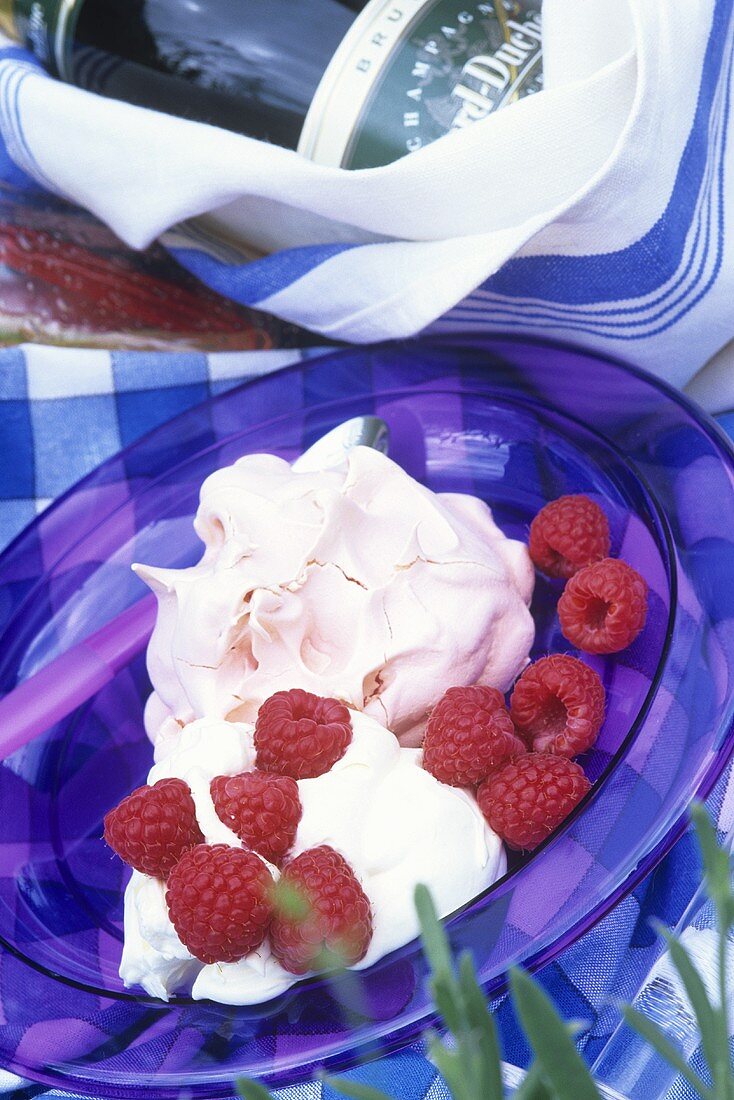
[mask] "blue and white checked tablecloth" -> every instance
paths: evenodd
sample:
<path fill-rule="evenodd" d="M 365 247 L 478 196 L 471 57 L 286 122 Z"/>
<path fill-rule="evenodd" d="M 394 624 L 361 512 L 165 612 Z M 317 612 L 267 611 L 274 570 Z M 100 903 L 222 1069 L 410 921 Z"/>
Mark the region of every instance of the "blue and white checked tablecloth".
<path fill-rule="evenodd" d="M 30 345 L 0 352 L 0 545 L 4 545 L 52 500 L 99 463 L 176 414 L 247 379 L 273 371 L 317 351 L 302 352 L 285 350 L 254 352 L 189 353 L 172 356 L 164 353 L 115 352 Z"/>
<path fill-rule="evenodd" d="M 95 465 L 159 423 L 213 394 L 300 357 L 298 352 L 229 353 L 216 355 L 110 352 L 26 346 L 0 352 L 0 514 L 0 542 L 4 542 L 50 500 Z M 598 1055 L 618 1022 L 616 1001 L 633 997 L 661 948 L 649 924 L 654 917 L 673 927 L 699 884 L 700 868 L 690 836 L 685 836 L 652 876 L 582 939 L 542 972 L 542 982 L 566 1017 L 589 1022 L 580 1040 L 590 1062 Z M 353 1077 L 380 1087 L 400 1100 L 444 1100 L 447 1092 L 420 1049 L 412 1049 L 354 1072 Z M 508 1061 L 522 1065 L 529 1056 L 506 1000 L 496 1006 Z M 719 784 L 709 803 L 724 837 L 734 826 L 734 786 L 727 775 Z M 20 1100 L 44 1094 L 44 1089 L 0 1073 L 0 1094 Z M 318 1083 L 283 1091 L 288 1100 L 332 1100 L 333 1092 Z"/>

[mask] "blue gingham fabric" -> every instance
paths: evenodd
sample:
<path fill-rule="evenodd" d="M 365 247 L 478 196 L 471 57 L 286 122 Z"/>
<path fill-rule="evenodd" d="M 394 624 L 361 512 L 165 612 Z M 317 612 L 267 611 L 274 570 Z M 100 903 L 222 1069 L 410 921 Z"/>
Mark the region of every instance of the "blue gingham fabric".
<path fill-rule="evenodd" d="M 141 436 L 185 409 L 250 378 L 268 373 L 319 352 L 318 349 L 176 354 L 153 352 L 121 352 L 29 345 L 0 352 L 0 520 L 0 545 L 4 545 L 53 499 L 61 494 L 90 470 Z"/>
<path fill-rule="evenodd" d="M 734 242 L 729 225 L 734 207 L 731 87 L 734 0 L 543 0 L 544 90 L 385 167 L 353 172 L 314 165 L 296 153 L 208 126 L 119 103 L 52 81 L 23 50 L 7 50 L 0 62 L 0 129 L 15 170 L 89 208 L 136 248 L 160 236 L 182 264 L 225 295 L 335 338 L 361 343 L 431 331 L 508 331 L 568 340 L 632 361 L 682 385 L 734 337 Z"/>
<path fill-rule="evenodd" d="M 107 456 L 175 413 L 248 377 L 273 369 L 301 354 L 292 352 L 213 356 L 122 353 L 23 347 L 0 352 L 0 451 L 18 460 L 3 463 L 0 509 L 3 542 L 32 513 Z M 649 923 L 653 917 L 674 928 L 700 883 L 700 868 L 692 839 L 686 834 L 659 868 L 609 915 L 542 972 L 541 981 L 564 1015 L 587 1023 L 580 1042 L 590 1064 L 598 1058 L 619 1022 L 616 1004 L 620 998 L 633 998 L 662 948 Z M 448 1092 L 419 1046 L 353 1071 L 351 1078 L 380 1088 L 400 1100 L 444 1100 Z M 529 1053 L 505 999 L 493 1005 L 502 1034 L 506 1060 L 517 1065 L 526 1064 Z M 734 827 L 734 786 L 728 773 L 719 783 L 709 802 L 723 839 Z M 17 1100 L 38 1096 L 61 1097 L 8 1074 L 0 1074 L 0 1092 Z M 280 1092 L 282 1100 L 337 1100 L 329 1086 L 306 1083 Z"/>

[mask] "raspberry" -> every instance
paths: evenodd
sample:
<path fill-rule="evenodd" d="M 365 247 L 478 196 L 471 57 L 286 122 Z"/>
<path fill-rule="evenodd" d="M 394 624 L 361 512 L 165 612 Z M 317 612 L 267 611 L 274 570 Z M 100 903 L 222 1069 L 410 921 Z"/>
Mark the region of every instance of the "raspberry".
<path fill-rule="evenodd" d="M 583 752 L 594 744 L 604 719 L 605 693 L 601 680 L 595 671 L 575 657 L 559 654 L 546 657 L 530 665 L 522 675 L 515 686 L 510 703 L 510 713 L 516 728 L 533 751 L 571 757 Z"/>
<path fill-rule="evenodd" d="M 510 758 L 526 751 L 526 746 L 516 734 L 502 694 L 494 688 L 484 686 L 450 687 L 434 708 L 427 723 L 423 752 L 423 767 L 443 783 L 461 787 L 475 786 L 484 780 L 492 770 Z"/>
<path fill-rule="evenodd" d="M 279 863 L 293 845 L 302 812 L 297 783 L 292 778 L 257 771 L 231 776 L 219 776 L 212 780 L 210 790 L 215 810 L 221 821 L 236 833 L 246 846 L 257 852 L 272 863 Z"/>
<path fill-rule="evenodd" d="M 584 652 L 602 654 L 618 652 L 632 643 L 644 626 L 647 613 L 647 584 L 637 571 L 623 561 L 607 558 L 583 569 L 570 580 L 558 603 L 558 611 L 561 629 L 565 638 Z"/>
<path fill-rule="evenodd" d="M 549 503 L 541 510 L 530 525 L 529 549 L 530 557 L 538 569 L 551 577 L 570 578 L 583 566 L 608 556 L 610 548 L 610 535 L 607 517 L 598 504 L 585 495 L 567 495 Z"/>
<path fill-rule="evenodd" d="M 104 819 L 104 839 L 123 861 L 140 872 L 159 878 L 165 878 L 185 853 L 204 839 L 197 822 L 195 805 L 188 785 L 177 777 L 158 780 L 153 786 L 141 786 L 121 801 Z"/>
<path fill-rule="evenodd" d="M 590 789 L 590 784 L 579 765 L 563 757 L 545 753 L 530 753 L 506 764 L 490 776 L 478 789 L 477 798 L 479 806 L 489 825 L 511 849 L 532 850 L 556 829 Z"/>
<path fill-rule="evenodd" d="M 364 958 L 372 938 L 372 916 L 370 903 L 348 862 L 331 847 L 324 845 L 307 850 L 286 864 L 276 888 L 275 914 L 271 928 L 271 946 L 274 955 L 285 969 L 297 975 L 310 970 L 352 965 Z"/>
<path fill-rule="evenodd" d="M 181 941 L 196 958 L 205 963 L 234 962 L 258 948 L 264 942 L 272 917 L 273 880 L 263 861 L 253 852 L 220 844 L 212 846 L 201 844 L 184 855 L 168 879 L 166 897 L 170 918 Z"/>
<path fill-rule="evenodd" d="M 257 766 L 264 771 L 280 773 L 296 779 L 314 778 L 327 772 L 344 754 L 352 739 L 351 721 L 348 709 L 339 700 L 319 697 L 300 689 L 278 692 L 265 701 L 259 709 L 254 735 Z"/>

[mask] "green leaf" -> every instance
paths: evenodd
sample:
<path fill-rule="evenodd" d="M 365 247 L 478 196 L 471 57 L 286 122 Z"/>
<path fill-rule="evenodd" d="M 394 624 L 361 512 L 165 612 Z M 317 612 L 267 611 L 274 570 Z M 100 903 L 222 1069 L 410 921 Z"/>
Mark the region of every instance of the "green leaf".
<path fill-rule="evenodd" d="M 538 1062 L 534 1062 L 522 1083 L 514 1093 L 514 1100 L 556 1100 L 556 1095 L 549 1087 L 543 1075 Z"/>
<path fill-rule="evenodd" d="M 421 928 L 421 934 L 424 950 L 434 975 L 446 973 L 453 974 L 453 963 L 450 949 L 444 929 L 438 918 L 431 894 L 425 885 L 419 884 L 415 887 L 414 900 Z"/>
<path fill-rule="evenodd" d="M 236 1087 L 238 1095 L 244 1100 L 273 1100 L 271 1093 L 263 1086 L 251 1080 L 243 1078 L 239 1078 L 236 1082 Z"/>
<path fill-rule="evenodd" d="M 343 1078 L 327 1076 L 323 1079 L 330 1087 L 339 1092 L 345 1097 L 354 1098 L 354 1100 L 394 1100 L 380 1090 L 361 1084 L 349 1081 Z"/>
<path fill-rule="evenodd" d="M 734 1078 L 731 1071 L 729 1059 L 728 980 L 727 970 L 728 950 L 728 930 L 720 913 L 718 924 L 718 955 L 717 964 L 719 995 L 719 1005 L 716 1015 L 718 1026 L 718 1034 L 716 1042 L 717 1054 L 711 1069 L 713 1080 L 719 1094 L 719 1100 L 731 1100 L 734 1095 Z"/>
<path fill-rule="evenodd" d="M 599 1093 L 587 1068 L 576 1048 L 564 1023 L 557 1014 L 549 999 L 536 983 L 523 971 L 515 968 L 509 973 L 513 998 L 522 1024 L 545 1077 L 556 1092 L 563 1097 L 571 1097 L 575 1100 L 599 1100 Z"/>
<path fill-rule="evenodd" d="M 503 1100 L 503 1089 L 501 1071 L 501 1059 L 495 1026 L 477 979 L 472 957 L 466 951 L 459 959 L 459 983 L 465 1007 L 468 1022 L 476 1039 L 478 1058 L 478 1075 L 479 1079 L 476 1083 L 477 1093 L 485 1100 Z"/>
<path fill-rule="evenodd" d="M 472 1100 L 479 1095 L 484 1100 L 503 1100 L 499 1051 L 493 1024 L 477 981 L 470 955 L 462 960 L 460 978 L 456 978 L 453 957 L 444 929 L 439 920 L 430 894 L 425 886 L 418 885 L 415 892 L 415 903 L 420 922 L 424 948 L 432 973 L 431 990 L 438 1013 L 456 1041 L 457 1050 L 449 1050 L 435 1034 L 430 1038 L 430 1054 L 456 1100 Z"/>
<path fill-rule="evenodd" d="M 659 1027 L 642 1014 L 630 1006 L 622 1005 L 621 1010 L 627 1024 L 637 1031 L 647 1043 L 655 1049 L 659 1055 L 673 1067 L 699 1094 L 703 1100 L 716 1100 L 715 1094 L 691 1068 L 686 1062 L 679 1051 L 668 1039 Z"/>
<path fill-rule="evenodd" d="M 447 1028 L 457 1037 L 466 1029 L 466 1018 L 461 1000 L 458 996 L 455 980 L 450 976 L 442 975 L 433 979 L 430 984 L 434 1003 Z"/>
<path fill-rule="evenodd" d="M 441 1074 L 454 1100 L 475 1100 L 470 1082 L 467 1078 L 462 1057 L 458 1052 L 448 1050 L 434 1031 L 427 1034 L 429 1056 Z"/>
<path fill-rule="evenodd" d="M 688 953 L 681 943 L 663 926 L 658 922 L 654 922 L 654 927 L 666 940 L 672 961 L 682 981 L 695 1015 L 705 1057 L 709 1067 L 712 1072 L 715 1064 L 723 1059 L 728 1063 L 728 1037 L 725 1038 L 724 1051 L 720 1051 L 721 1024 L 716 1011 L 709 998 L 704 984 Z"/>
<path fill-rule="evenodd" d="M 716 908 L 719 945 L 718 954 L 719 1004 L 714 1013 L 715 1037 L 711 1042 L 715 1049 L 711 1057 L 706 1053 L 709 1068 L 716 1083 L 720 1100 L 727 1100 L 734 1096 L 734 1083 L 729 1066 L 728 1038 L 729 1038 L 727 975 L 728 934 L 734 922 L 734 896 L 731 885 L 731 862 L 729 853 L 719 845 L 715 829 L 703 803 L 695 801 L 691 807 L 691 814 L 704 864 L 704 874 L 706 889 Z"/>
<path fill-rule="evenodd" d="M 730 877 L 731 871 L 729 854 L 719 845 L 716 833 L 704 805 L 697 801 L 692 804 L 690 813 L 695 829 L 704 864 L 704 871 L 707 891 L 716 906 L 720 921 L 729 927 L 734 909 L 734 897 L 732 893 Z"/>

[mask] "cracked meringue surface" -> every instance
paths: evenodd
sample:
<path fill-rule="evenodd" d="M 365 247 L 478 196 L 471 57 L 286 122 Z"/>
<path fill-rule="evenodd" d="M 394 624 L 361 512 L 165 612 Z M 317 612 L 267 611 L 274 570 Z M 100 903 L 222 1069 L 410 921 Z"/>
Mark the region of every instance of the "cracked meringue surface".
<path fill-rule="evenodd" d="M 480 683 L 506 690 L 527 662 L 535 631 L 528 609 L 533 587 L 533 571 L 525 544 L 506 538 L 494 522 L 490 508 L 474 496 L 434 493 L 418 483 L 387 457 L 369 448 L 355 447 L 337 469 L 297 474 L 286 462 L 272 455 L 250 455 L 211 475 L 204 483 L 194 526 L 205 547 L 200 563 L 182 570 L 135 566 L 158 599 L 158 619 L 148 650 L 148 666 L 154 690 L 145 715 L 150 739 L 175 735 L 173 728 L 205 716 L 252 722 L 261 703 L 276 691 L 295 687 L 337 698 L 375 718 L 408 746 L 420 745 L 428 712 L 449 686 Z"/>
<path fill-rule="evenodd" d="M 352 713 L 353 739 L 344 756 L 325 775 L 297 782 L 303 811 L 292 854 L 327 843 L 347 858 L 371 901 L 374 933 L 367 955 L 355 969 L 362 969 L 415 938 L 419 929 L 413 901 L 414 888 L 420 881 L 430 888 L 440 915 L 448 915 L 492 884 L 506 871 L 506 859 L 502 843 L 486 823 L 472 794 L 443 784 L 421 768 L 421 750 L 400 747 L 394 735 L 374 719 L 358 712 Z M 125 893 L 124 948 L 120 973 L 126 985 L 141 985 L 149 994 L 165 999 L 178 991 L 228 1004 L 253 1004 L 270 1000 L 300 979 L 284 970 L 271 954 L 268 943 L 238 962 L 205 965 L 193 958 L 178 938 L 168 915 L 164 883 L 134 871 Z M 253 726 L 208 718 L 187 725 L 150 772 L 149 783 L 173 776 L 188 782 L 196 806 L 197 818 L 207 843 L 224 843 L 241 848 L 241 841 L 216 815 L 208 788 L 215 775 L 236 774 L 254 768 Z"/>

